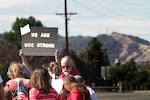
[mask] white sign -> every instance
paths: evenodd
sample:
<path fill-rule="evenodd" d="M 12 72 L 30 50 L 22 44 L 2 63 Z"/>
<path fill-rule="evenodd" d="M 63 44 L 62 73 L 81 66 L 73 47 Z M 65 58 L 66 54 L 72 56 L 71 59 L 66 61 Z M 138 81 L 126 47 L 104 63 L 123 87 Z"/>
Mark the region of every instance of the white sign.
<path fill-rule="evenodd" d="M 30 24 L 25 25 L 24 27 L 20 27 L 21 35 L 24 35 L 30 32 L 31 31 L 29 25 Z"/>

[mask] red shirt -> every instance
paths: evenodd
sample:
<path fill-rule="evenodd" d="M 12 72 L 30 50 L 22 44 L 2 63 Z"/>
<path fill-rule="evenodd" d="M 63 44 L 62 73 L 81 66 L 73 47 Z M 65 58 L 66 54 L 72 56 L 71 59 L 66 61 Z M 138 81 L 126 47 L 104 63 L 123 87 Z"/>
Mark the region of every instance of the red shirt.
<path fill-rule="evenodd" d="M 77 75 L 79 75 L 79 73 L 76 67 L 72 67 L 70 74 L 74 76 Z M 60 79 L 64 79 L 65 75 L 62 71 L 59 77 Z"/>
<path fill-rule="evenodd" d="M 47 94 L 43 94 L 38 90 L 34 88 L 31 88 L 29 92 L 29 97 L 30 99 L 28 100 L 64 100 L 64 98 L 59 95 L 54 89 L 51 89 L 49 93 Z"/>
<path fill-rule="evenodd" d="M 80 91 L 78 90 L 71 90 L 69 96 L 68 95 L 67 100 L 83 100 L 83 97 Z"/>

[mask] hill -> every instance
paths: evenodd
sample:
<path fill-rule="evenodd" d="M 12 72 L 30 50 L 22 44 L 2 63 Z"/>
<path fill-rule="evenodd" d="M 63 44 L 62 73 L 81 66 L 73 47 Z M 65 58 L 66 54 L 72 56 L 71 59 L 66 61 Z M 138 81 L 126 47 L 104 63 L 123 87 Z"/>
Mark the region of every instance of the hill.
<path fill-rule="evenodd" d="M 105 48 L 107 49 L 107 53 L 109 57 L 110 63 L 112 64 L 114 63 L 114 59 L 119 57 L 119 58 L 121 62 L 125 62 L 131 59 L 132 58 L 134 58 L 136 63 L 140 64 L 147 63 L 149 60 L 150 62 L 150 42 L 149 42 L 138 37 L 135 37 L 130 35 L 126 35 L 114 32 L 115 33 L 113 33 L 109 35 L 104 34 L 100 35 L 97 36 L 98 40 L 102 43 L 103 48 Z M 85 50 L 88 46 L 89 41 L 93 38 L 91 37 L 76 36 L 72 37 L 69 37 L 69 48 L 75 50 L 77 54 Z M 65 47 L 65 38 L 60 36 L 59 35 L 58 42 L 58 46 L 60 50 Z"/>
<path fill-rule="evenodd" d="M 150 62 L 150 42 L 147 41 L 138 37 L 136 37 L 129 35 L 122 34 L 114 32 L 113 33 L 109 35 L 103 34 L 97 36 L 97 38 L 100 42 L 102 44 L 102 48 L 107 50 L 107 55 L 108 53 L 109 60 L 111 64 L 114 64 L 114 60 L 117 58 L 119 58 L 122 63 L 123 61 L 123 63 L 131 59 L 132 58 L 134 58 L 136 63 L 139 64 L 143 64 L 149 62 Z M 81 52 L 82 52 L 88 47 L 88 43 L 90 42 L 93 37 L 87 36 L 89 37 L 81 36 L 71 36 L 73 37 L 69 37 L 69 48 L 73 50 L 78 54 Z M 58 39 L 58 49 L 61 50 L 64 48 L 65 48 L 65 37 L 59 36 Z M 3 40 L 3 34 L 0 34 L 0 40 Z"/>

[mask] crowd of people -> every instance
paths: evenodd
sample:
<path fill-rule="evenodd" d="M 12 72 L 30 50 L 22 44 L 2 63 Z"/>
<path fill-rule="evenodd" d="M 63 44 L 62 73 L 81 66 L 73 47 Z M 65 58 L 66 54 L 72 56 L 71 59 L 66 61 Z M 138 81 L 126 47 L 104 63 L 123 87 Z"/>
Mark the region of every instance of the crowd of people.
<path fill-rule="evenodd" d="M 70 56 L 65 56 L 60 59 L 59 55 L 58 50 L 56 50 L 55 55 L 55 61 L 52 61 L 48 64 L 44 64 L 33 69 L 28 62 L 22 50 L 20 50 L 19 56 L 21 57 L 22 61 L 22 63 L 16 62 L 11 63 L 9 66 L 7 74 L 10 79 L 10 81 L 9 79 L 3 87 L 2 81 L 3 83 L 3 81 L 0 75 L 0 96 L 1 100 L 97 100 L 96 94 L 94 90 L 89 86 L 87 86 L 86 82 L 82 76 L 80 74 L 73 60 Z"/>

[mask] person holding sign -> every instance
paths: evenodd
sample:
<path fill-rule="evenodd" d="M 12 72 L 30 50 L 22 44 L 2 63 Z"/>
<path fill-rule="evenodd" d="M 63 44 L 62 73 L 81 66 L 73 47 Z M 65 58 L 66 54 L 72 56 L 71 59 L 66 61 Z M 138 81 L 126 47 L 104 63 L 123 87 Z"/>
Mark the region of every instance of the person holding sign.
<path fill-rule="evenodd" d="M 19 53 L 20 58 L 21 56 L 22 63 L 29 73 L 31 74 L 33 71 L 32 67 L 30 66 L 25 56 L 24 57 L 24 53 L 22 49 L 21 49 Z"/>
<path fill-rule="evenodd" d="M 48 64 L 43 64 L 42 67 L 46 69 L 46 71 L 47 69 L 49 74 L 52 78 L 51 84 L 52 86 L 57 92 L 58 93 L 60 94 L 60 90 L 61 91 L 63 86 L 63 82 L 62 79 L 58 79 L 59 76 L 61 71 L 60 66 L 60 64 L 58 63 L 56 63 L 59 62 L 57 58 L 56 60 L 58 62 L 54 62 L 56 61 L 52 61 Z M 27 70 L 28 70 L 29 74 L 32 74 L 34 70 L 32 68 L 29 64 L 25 56 L 24 55 L 23 50 L 20 50 L 19 56 L 20 56 L 24 65 Z M 58 59 L 58 53 L 58 52 L 56 49 L 55 56 L 56 54 Z M 56 56 L 54 57 L 56 58 Z"/>
<path fill-rule="evenodd" d="M 60 61 L 60 56 L 58 50 L 55 52 L 55 60 L 59 65 L 61 69 L 61 72 L 58 79 L 56 80 L 54 80 L 52 81 L 53 87 L 56 87 L 57 92 L 62 95 L 66 98 L 67 98 L 67 95 L 69 91 L 64 88 L 63 80 L 66 76 L 71 75 L 75 76 L 73 75 L 79 75 L 78 69 L 77 69 L 75 64 L 73 60 L 70 56 L 64 56 Z"/>
<path fill-rule="evenodd" d="M 63 79 L 66 75 L 70 75 L 69 74 L 74 76 L 75 75 L 79 75 L 78 69 L 77 69 L 73 60 L 70 56 L 64 56 L 61 60 L 61 67 L 62 71 L 59 77 L 59 78 Z"/>
<path fill-rule="evenodd" d="M 61 60 L 58 50 L 56 50 L 55 55 L 55 60 L 58 64 L 59 65 L 61 70 L 61 74 L 60 74 L 59 78 L 62 79 L 67 75 L 69 74 L 74 76 L 75 75 L 79 75 L 79 74 L 78 70 L 73 60 L 70 56 L 64 56 Z"/>

